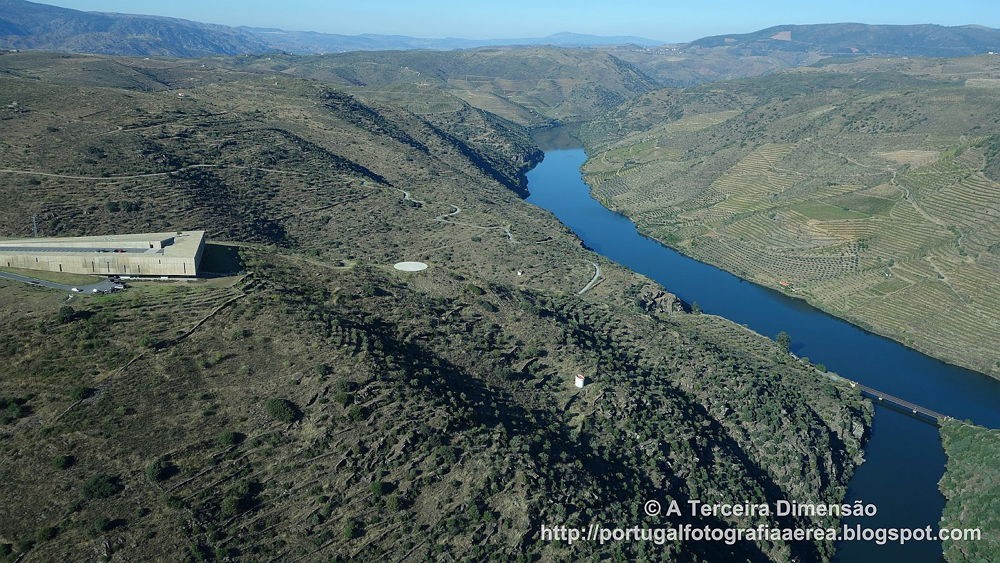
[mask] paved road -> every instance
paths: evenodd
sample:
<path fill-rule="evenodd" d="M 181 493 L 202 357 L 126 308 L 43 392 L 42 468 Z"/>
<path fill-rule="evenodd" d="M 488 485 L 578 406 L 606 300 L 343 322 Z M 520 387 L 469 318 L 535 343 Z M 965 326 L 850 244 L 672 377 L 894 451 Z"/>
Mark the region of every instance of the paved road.
<path fill-rule="evenodd" d="M 106 279 L 94 284 L 73 286 L 34 278 L 17 274 L 5 272 L 0 272 L 0 278 L 25 283 L 31 285 L 41 286 L 74 293 L 72 290 L 75 286 L 81 293 L 92 293 L 95 288 L 100 292 L 114 290 L 114 284 Z"/>

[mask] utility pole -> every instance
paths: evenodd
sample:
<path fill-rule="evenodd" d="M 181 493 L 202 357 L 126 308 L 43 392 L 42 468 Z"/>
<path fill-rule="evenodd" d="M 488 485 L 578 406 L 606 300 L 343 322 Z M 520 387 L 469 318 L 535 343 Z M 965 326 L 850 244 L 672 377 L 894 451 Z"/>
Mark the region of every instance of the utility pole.
<path fill-rule="evenodd" d="M 33 236 L 34 238 L 38 238 L 37 220 L 37 215 L 33 215 L 32 219 L 33 229 Z"/>

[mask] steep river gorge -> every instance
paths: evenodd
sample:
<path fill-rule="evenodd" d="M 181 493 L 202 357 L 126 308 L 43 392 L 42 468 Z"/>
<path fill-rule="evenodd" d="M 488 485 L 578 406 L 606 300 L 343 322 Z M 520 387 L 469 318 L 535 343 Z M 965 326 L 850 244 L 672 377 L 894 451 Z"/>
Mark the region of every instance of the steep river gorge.
<path fill-rule="evenodd" d="M 576 233 L 588 247 L 616 262 L 655 280 L 687 303 L 697 303 L 705 313 L 719 315 L 773 338 L 780 330 L 792 335 L 791 351 L 852 380 L 947 415 L 995 428 L 1000 426 L 1000 381 L 932 358 L 815 309 L 804 302 L 741 279 L 715 267 L 694 260 L 638 233 L 631 220 L 609 210 L 593 198 L 579 171 L 587 156 L 582 148 L 561 148 L 546 151 L 544 160 L 528 173 L 529 202 L 549 211 Z M 946 460 L 935 425 L 878 405 L 871 437 L 865 449 L 867 459 L 854 475 L 849 487 L 847 501 L 863 500 L 879 507 L 876 517 L 844 521 L 870 528 L 921 528 L 938 526 L 945 500 L 937 488 Z M 940 561 L 942 552 L 939 541 L 880 546 L 870 542 L 840 542 L 836 559 L 844 561 L 896 560 L 901 561 Z"/>

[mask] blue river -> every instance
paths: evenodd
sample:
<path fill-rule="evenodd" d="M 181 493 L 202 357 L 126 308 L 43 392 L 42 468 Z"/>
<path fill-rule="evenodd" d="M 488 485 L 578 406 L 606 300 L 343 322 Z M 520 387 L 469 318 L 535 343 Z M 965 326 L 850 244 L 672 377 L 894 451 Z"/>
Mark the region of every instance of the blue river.
<path fill-rule="evenodd" d="M 752 283 L 710 265 L 699 262 L 638 233 L 634 224 L 626 217 L 608 210 L 592 197 L 579 172 L 587 156 L 582 148 L 547 150 L 544 161 L 528 172 L 529 202 L 551 212 L 595 252 L 658 282 L 687 303 L 698 303 L 703 312 L 722 316 L 772 338 L 782 330 L 792 337 L 791 351 L 843 376 L 943 414 L 993 428 L 1000 428 L 1000 382 L 976 372 L 947 364 L 827 314 L 798 299 Z M 945 501 L 937 488 L 946 460 L 937 427 L 888 408 L 877 407 L 872 433 L 865 449 L 866 462 L 859 467 L 849 485 L 847 501 L 861 500 L 879 507 L 876 517 L 844 520 L 846 524 L 857 524 L 869 528 L 937 528 Z M 906 545 L 879 545 L 869 542 L 840 542 L 837 547 L 837 561 L 942 561 L 940 542 L 913 542 Z"/>

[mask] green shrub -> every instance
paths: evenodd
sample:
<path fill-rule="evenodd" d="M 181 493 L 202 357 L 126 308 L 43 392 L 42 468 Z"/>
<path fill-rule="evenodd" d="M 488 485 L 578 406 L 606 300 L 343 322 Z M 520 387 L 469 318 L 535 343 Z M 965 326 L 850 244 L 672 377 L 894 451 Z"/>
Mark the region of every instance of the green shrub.
<path fill-rule="evenodd" d="M 124 489 L 118 477 L 104 474 L 98 474 L 93 476 L 84 483 L 81 490 L 84 500 L 98 499 L 110 497 L 120 492 Z"/>
<path fill-rule="evenodd" d="M 775 341 L 782 350 L 786 351 L 786 352 L 790 350 L 791 343 L 791 339 L 788 333 L 784 331 L 780 331 L 775 337 Z"/>
<path fill-rule="evenodd" d="M 146 475 L 151 481 L 156 482 L 167 480 L 178 472 L 178 468 L 173 463 L 168 460 L 160 458 L 156 460 L 148 465 L 146 469 Z"/>
<path fill-rule="evenodd" d="M 233 496 L 226 496 L 221 503 L 221 513 L 223 517 L 231 517 L 241 512 L 239 507 L 240 499 Z"/>
<path fill-rule="evenodd" d="M 248 510 L 254 506 L 257 495 L 261 488 L 260 484 L 252 481 L 242 481 L 231 489 L 221 503 L 221 513 L 223 517 L 231 517 Z"/>
<path fill-rule="evenodd" d="M 241 444 L 246 438 L 245 434 L 235 431 L 225 431 L 219 435 L 218 439 L 221 445 L 226 446 L 235 446 Z"/>
<path fill-rule="evenodd" d="M 188 552 L 189 556 L 187 560 L 192 561 L 208 561 L 212 555 L 212 551 L 202 543 L 195 541 L 188 545 Z"/>
<path fill-rule="evenodd" d="M 58 527 L 52 526 L 48 526 L 40 529 L 36 531 L 35 538 L 36 543 L 40 543 L 54 539 L 58 534 L 59 530 Z"/>
<path fill-rule="evenodd" d="M 287 399 L 273 398 L 266 401 L 266 408 L 269 415 L 276 420 L 285 423 L 291 423 L 301 418 L 302 414 L 298 407 L 293 403 Z"/>
<path fill-rule="evenodd" d="M 69 393 L 70 398 L 75 401 L 79 401 L 88 398 L 93 395 L 94 390 L 91 388 L 83 386 L 78 386 L 71 389 Z"/>
<path fill-rule="evenodd" d="M 68 305 L 64 305 L 59 308 L 57 313 L 56 320 L 61 324 L 65 324 L 72 321 L 76 318 L 76 312 L 74 308 Z"/>
<path fill-rule="evenodd" d="M 17 540 L 15 546 L 16 551 L 23 554 L 28 552 L 34 547 L 35 543 L 33 539 L 29 537 L 25 537 Z"/>
<path fill-rule="evenodd" d="M 53 458 L 52 463 L 53 467 L 57 469 L 63 470 L 67 469 L 71 467 L 75 464 L 76 460 L 74 456 L 70 455 L 60 455 Z"/>
<path fill-rule="evenodd" d="M 356 519 L 351 518 L 346 522 L 342 531 L 342 535 L 345 540 L 353 539 L 360 536 L 361 529 L 359 524 Z"/>
<path fill-rule="evenodd" d="M 122 201 L 120 204 L 122 210 L 126 212 L 134 212 L 139 210 L 142 206 L 141 202 L 126 201 Z"/>
<path fill-rule="evenodd" d="M 112 529 L 112 522 L 110 519 L 103 517 L 96 517 L 91 522 L 89 531 L 91 536 L 95 537 L 103 533 Z"/>
<path fill-rule="evenodd" d="M 30 410 L 25 399 L 13 398 L 4 398 L 0 397 L 0 424 L 9 424 L 29 414 Z"/>

